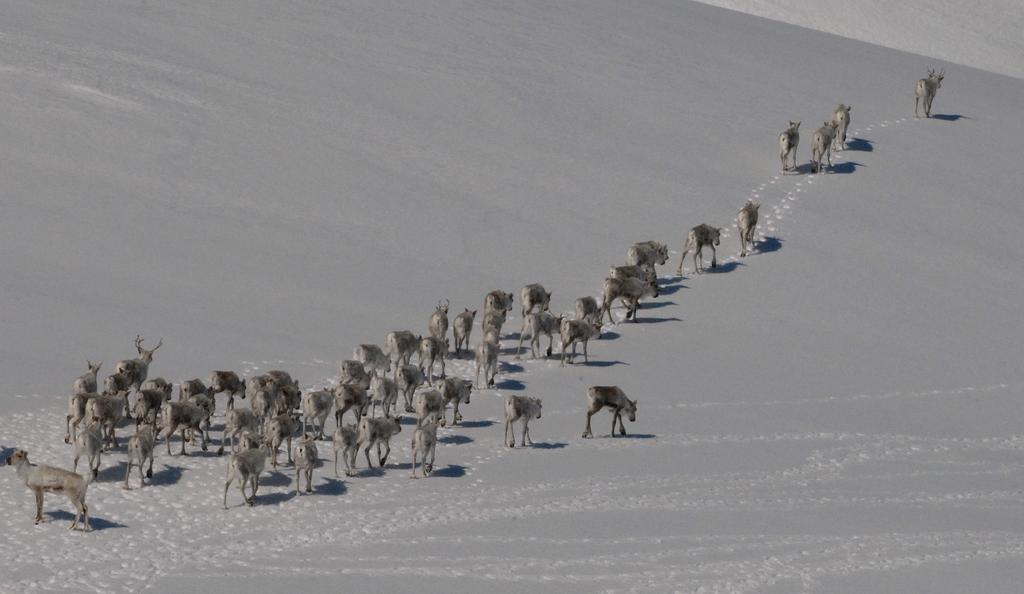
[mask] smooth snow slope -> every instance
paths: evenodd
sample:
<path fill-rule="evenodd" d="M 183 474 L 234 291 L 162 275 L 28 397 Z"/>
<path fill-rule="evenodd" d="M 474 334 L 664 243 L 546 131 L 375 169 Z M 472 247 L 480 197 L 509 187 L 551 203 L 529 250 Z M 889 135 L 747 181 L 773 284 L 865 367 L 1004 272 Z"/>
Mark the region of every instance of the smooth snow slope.
<path fill-rule="evenodd" d="M 834 0 L 700 0 L 705 3 L 802 26 L 900 50 L 912 52 L 1024 79 L 1024 4 L 1017 0 L 992 0 L 984 2 L 965 2 L 954 0 L 906 0 L 898 3 L 881 0 L 859 0 L 855 2 Z"/>
<path fill-rule="evenodd" d="M 175 7 L 113 2 L 97 6 L 4 4 L 0 35 L 2 350 L 0 448 L 25 447 L 34 461 L 70 466 L 71 449 L 62 442 L 65 393 L 85 359 L 129 357 L 135 332 L 165 339 L 150 372 L 178 381 L 217 369 L 289 369 L 308 387 L 335 380 L 334 360 L 396 328 L 423 329 L 437 299 L 476 308 L 487 290 L 541 282 L 555 292 L 553 310 L 570 310 L 575 297 L 596 292 L 609 265 L 621 262 L 629 243 L 654 237 L 679 247 L 686 229 L 702 221 L 726 226 L 718 274 L 670 278 L 676 259 L 663 269 L 663 295 L 590 346 L 594 364 L 569 369 L 503 355 L 498 390 L 475 391 L 463 427 L 443 429 L 435 477 L 408 480 L 410 424 L 397 438 L 390 468 L 336 481 L 328 467 L 317 473 L 315 496 L 294 497 L 290 467 L 264 476 L 258 506 L 242 508 L 236 487 L 221 510 L 225 460 L 190 449 L 186 458 L 158 449 L 155 486 L 123 491 L 123 451 L 105 457 L 99 481 L 88 490 L 96 532 L 69 534 L 66 502 L 47 497 L 48 524 L 33 527 L 31 496 L 9 469 L 1 472 L 0 591 L 159 591 L 337 590 L 827 592 L 1015 592 L 1022 577 L 1021 414 L 1022 254 L 1019 156 L 1022 81 L 951 65 L 932 120 L 912 120 L 913 82 L 932 60 L 698 4 L 672 2 L 518 3 L 195 3 Z M 804 120 L 803 163 L 811 131 L 840 100 L 853 105 L 853 142 L 830 175 L 776 175 L 775 137 L 787 119 Z M 594 417 L 595 440 L 580 440 L 586 386 L 616 383 L 641 402 L 628 439 L 609 439 L 607 412 Z M 502 448 L 501 394 L 541 395 L 546 406 L 531 432 L 538 448 Z M 739 262 L 731 218 L 749 195 L 762 201 L 763 251 Z M 471 377 L 470 363 L 450 362 L 448 372 Z"/>

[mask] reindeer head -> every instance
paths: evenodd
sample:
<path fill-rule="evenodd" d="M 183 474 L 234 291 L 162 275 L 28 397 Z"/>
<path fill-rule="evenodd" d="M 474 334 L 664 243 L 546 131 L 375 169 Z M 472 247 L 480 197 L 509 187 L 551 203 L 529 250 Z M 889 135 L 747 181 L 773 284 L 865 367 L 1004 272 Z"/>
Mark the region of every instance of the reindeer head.
<path fill-rule="evenodd" d="M 449 304 L 450 304 L 449 300 L 445 299 L 443 303 L 439 301 L 435 311 L 439 311 L 445 314 L 447 314 L 449 310 Z"/>
<path fill-rule="evenodd" d="M 88 373 L 94 376 L 97 374 L 102 365 L 102 361 L 98 363 L 94 364 L 87 360 Z"/>
<path fill-rule="evenodd" d="M 20 449 L 16 449 L 11 456 L 6 459 L 5 464 L 9 466 L 16 466 L 23 462 L 28 463 L 28 455 L 26 451 Z"/>
<path fill-rule="evenodd" d="M 801 122 L 799 121 L 793 122 L 795 121 L 789 121 L 789 129 L 795 131 L 800 127 Z"/>
<path fill-rule="evenodd" d="M 629 420 L 634 423 L 636 419 L 637 404 L 637 400 L 630 400 L 626 398 L 626 404 L 623 408 L 624 412 L 626 412 L 629 416 Z"/>
<path fill-rule="evenodd" d="M 716 246 L 720 245 L 720 240 L 721 236 L 722 228 L 714 228 L 712 231 L 712 240 L 714 245 Z"/>
<path fill-rule="evenodd" d="M 529 398 L 536 406 L 536 414 L 535 418 L 540 420 L 542 411 L 542 402 L 540 398 Z"/>
<path fill-rule="evenodd" d="M 162 346 L 162 338 L 160 338 L 157 345 L 151 350 L 145 350 L 142 346 L 142 338 L 138 334 L 135 340 L 135 345 L 139 354 L 139 358 L 148 363 L 152 361 L 154 352 Z"/>

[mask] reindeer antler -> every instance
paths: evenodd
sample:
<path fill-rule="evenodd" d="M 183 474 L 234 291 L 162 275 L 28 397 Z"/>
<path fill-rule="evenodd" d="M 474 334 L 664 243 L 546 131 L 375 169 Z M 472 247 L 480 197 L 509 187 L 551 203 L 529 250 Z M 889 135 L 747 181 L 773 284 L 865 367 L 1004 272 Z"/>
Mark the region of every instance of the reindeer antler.
<path fill-rule="evenodd" d="M 134 342 L 135 345 L 140 356 L 143 350 L 142 347 L 142 340 L 141 335 L 137 334 L 136 338 Z"/>
<path fill-rule="evenodd" d="M 151 352 L 155 351 L 156 350 L 162 346 L 162 336 L 158 341 L 158 343 Z"/>

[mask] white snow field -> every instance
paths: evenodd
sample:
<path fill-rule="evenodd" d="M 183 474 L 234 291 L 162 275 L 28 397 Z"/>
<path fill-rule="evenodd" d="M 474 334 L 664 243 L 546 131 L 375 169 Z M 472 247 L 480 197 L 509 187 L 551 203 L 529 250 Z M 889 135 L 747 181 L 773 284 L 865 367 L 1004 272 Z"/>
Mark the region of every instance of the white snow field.
<path fill-rule="evenodd" d="M 902 50 L 942 59 L 1024 79 L 1024 4 L 1018 0 L 988 0 L 984 2 L 965 2 L 958 0 L 904 0 L 900 2 L 881 0 L 858 0 L 854 2 L 837 0 L 700 0 L 705 3 Z"/>
<path fill-rule="evenodd" d="M 88 490 L 93 533 L 71 532 L 68 501 L 48 494 L 45 523 L 35 526 L 33 497 L 10 468 L 0 471 L 0 592 L 361 591 L 546 592 L 669 591 L 717 593 L 1018 592 L 1024 576 L 1024 368 L 1024 294 L 1020 138 L 1024 137 L 1024 81 L 696 3 L 604 0 L 589 2 L 225 2 L 0 3 L 0 451 L 25 448 L 34 462 L 71 467 L 71 447 L 62 442 L 67 393 L 88 359 L 104 361 L 102 376 L 133 352 L 134 335 L 163 340 L 149 371 L 177 382 L 218 369 L 291 371 L 307 389 L 337 381 L 336 360 L 398 328 L 423 332 L 437 300 L 478 309 L 487 290 L 516 292 L 496 389 L 474 391 L 462 425 L 442 429 L 434 475 L 410 480 L 409 423 L 397 437 L 387 468 L 334 479 L 326 441 L 312 496 L 295 496 L 292 467 L 264 474 L 255 507 L 245 507 L 234 485 L 222 510 L 226 458 L 214 455 L 224 417 L 215 418 L 214 449 L 170 455 L 160 442 L 152 485 L 123 491 L 124 446 L 103 457 L 101 474 Z M 591 364 L 560 368 L 556 359 L 513 361 L 520 286 L 538 281 L 554 292 L 552 310 L 571 311 L 575 297 L 596 293 L 610 265 L 621 263 L 631 242 L 670 241 L 674 258 L 661 269 L 662 294 L 590 346 Z M 608 412 L 594 416 L 595 439 L 581 440 L 587 386 L 615 383 L 640 402 L 627 438 L 611 438 Z M 810 136 L 840 101 L 853 105 L 850 144 L 827 174 L 807 175 Z M 686 229 L 703 221 L 725 227 L 717 270 L 673 278 Z M 511 393 L 543 397 L 544 417 L 531 423 L 534 448 L 503 447 L 502 397 Z M 761 201 L 760 250 L 740 260 L 734 213 L 749 196 Z M 947 68 L 931 120 L 912 118 L 914 82 L 930 67 Z M 788 119 L 803 120 L 799 174 L 779 175 L 776 138 Z M 472 364 L 450 360 L 448 373 L 472 377 Z"/>

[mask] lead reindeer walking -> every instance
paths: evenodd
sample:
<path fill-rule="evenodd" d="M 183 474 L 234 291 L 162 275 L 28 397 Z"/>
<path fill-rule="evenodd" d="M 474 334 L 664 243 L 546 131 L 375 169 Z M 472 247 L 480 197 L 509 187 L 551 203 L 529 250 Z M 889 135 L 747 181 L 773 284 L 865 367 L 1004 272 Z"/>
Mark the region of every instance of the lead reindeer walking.
<path fill-rule="evenodd" d="M 833 150 L 842 150 L 846 148 L 847 131 L 851 121 L 850 114 L 852 107 L 841 104 L 834 110 L 832 120 L 837 126 L 836 134 L 833 140 Z"/>
<path fill-rule="evenodd" d="M 782 166 L 781 171 L 784 175 L 788 170 L 796 170 L 796 154 L 799 142 L 799 131 L 800 121 L 795 122 L 790 121 L 788 126 L 779 136 L 779 140 L 780 158 Z M 787 164 L 790 159 L 792 160 L 792 167 L 788 167 Z"/>
<path fill-rule="evenodd" d="M 944 69 L 937 74 L 934 69 L 929 69 L 927 78 L 918 79 L 915 90 L 915 105 L 914 116 L 918 118 L 918 109 L 919 103 L 923 104 L 926 119 L 930 118 L 932 103 L 937 92 L 941 85 L 944 78 Z"/>

